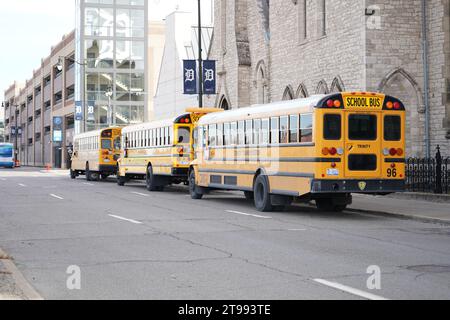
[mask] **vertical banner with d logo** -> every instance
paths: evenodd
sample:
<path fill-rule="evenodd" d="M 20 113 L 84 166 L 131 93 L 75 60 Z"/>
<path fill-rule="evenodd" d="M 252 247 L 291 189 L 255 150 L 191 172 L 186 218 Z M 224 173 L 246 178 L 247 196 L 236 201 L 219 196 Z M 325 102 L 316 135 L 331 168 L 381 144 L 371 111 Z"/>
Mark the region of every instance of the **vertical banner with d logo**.
<path fill-rule="evenodd" d="M 196 94 L 198 93 L 197 86 L 197 74 L 196 70 L 197 68 L 197 64 L 195 60 L 184 60 L 183 63 L 183 69 L 184 77 L 183 75 L 184 85 L 184 94 Z"/>
<path fill-rule="evenodd" d="M 83 119 L 83 105 L 81 101 L 76 101 L 75 104 L 75 121 L 82 121 Z"/>
<path fill-rule="evenodd" d="M 212 95 L 216 94 L 216 61 L 210 60 L 205 60 L 203 63 L 203 70 L 204 90 L 204 94 L 208 95 Z"/>

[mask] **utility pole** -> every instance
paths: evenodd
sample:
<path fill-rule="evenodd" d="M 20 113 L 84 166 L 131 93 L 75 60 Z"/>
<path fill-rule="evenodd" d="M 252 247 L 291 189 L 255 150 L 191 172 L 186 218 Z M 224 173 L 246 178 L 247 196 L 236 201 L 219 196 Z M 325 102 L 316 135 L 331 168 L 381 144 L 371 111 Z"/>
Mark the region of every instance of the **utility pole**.
<path fill-rule="evenodd" d="M 203 108 L 203 72 L 202 51 L 202 38 L 201 17 L 201 0 L 198 0 L 198 52 L 199 58 L 198 56 L 199 72 L 199 108 Z"/>
<path fill-rule="evenodd" d="M 18 123 L 17 119 L 18 115 L 18 105 L 15 105 L 15 149 L 14 153 L 15 153 L 14 157 L 15 161 L 15 165 L 17 165 L 18 157 L 18 134 L 19 132 L 18 127 Z"/>

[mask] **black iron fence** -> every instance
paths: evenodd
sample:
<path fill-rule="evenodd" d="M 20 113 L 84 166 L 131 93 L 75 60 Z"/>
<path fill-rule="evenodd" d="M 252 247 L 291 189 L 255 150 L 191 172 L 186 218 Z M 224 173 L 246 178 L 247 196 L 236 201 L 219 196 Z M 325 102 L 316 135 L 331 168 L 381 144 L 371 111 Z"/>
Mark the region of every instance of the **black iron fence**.
<path fill-rule="evenodd" d="M 433 193 L 440 194 L 450 194 L 450 157 L 443 158 L 440 152 L 440 147 L 438 146 L 435 158 L 408 158 L 406 164 L 406 186 L 408 191 L 415 192 Z"/>

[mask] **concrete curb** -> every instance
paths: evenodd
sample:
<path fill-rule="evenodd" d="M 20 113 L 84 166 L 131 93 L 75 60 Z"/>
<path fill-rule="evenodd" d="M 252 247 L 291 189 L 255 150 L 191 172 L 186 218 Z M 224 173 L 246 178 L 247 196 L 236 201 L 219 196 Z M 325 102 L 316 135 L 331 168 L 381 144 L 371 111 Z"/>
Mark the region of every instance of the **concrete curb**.
<path fill-rule="evenodd" d="M 404 220 L 410 220 L 428 223 L 439 224 L 443 225 L 448 226 L 450 225 L 450 220 L 445 220 L 437 218 L 410 215 L 397 213 L 378 211 L 359 209 L 348 208 L 346 211 L 356 213 L 361 213 L 373 215 L 397 218 Z"/>
<path fill-rule="evenodd" d="M 418 193 L 408 192 L 406 193 L 400 193 L 393 195 L 388 195 L 387 197 L 391 199 L 395 199 L 406 200 L 411 199 L 415 200 L 432 202 L 437 203 L 450 203 L 450 195 L 442 194 L 422 193 Z"/>
<path fill-rule="evenodd" d="M 14 263 L 11 258 L 11 257 L 4 253 L 4 251 L 0 248 L 0 260 L 2 260 L 4 266 L 11 274 L 17 286 L 22 292 L 25 297 L 29 300 L 44 300 L 42 296 L 36 291 L 26 279 Z"/>

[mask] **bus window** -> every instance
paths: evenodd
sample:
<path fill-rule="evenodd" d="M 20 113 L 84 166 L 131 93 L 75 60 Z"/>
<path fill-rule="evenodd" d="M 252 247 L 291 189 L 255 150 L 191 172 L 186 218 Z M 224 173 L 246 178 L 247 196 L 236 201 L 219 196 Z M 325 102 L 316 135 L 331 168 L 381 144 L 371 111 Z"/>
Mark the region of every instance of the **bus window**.
<path fill-rule="evenodd" d="M 260 143 L 264 145 L 270 144 L 269 143 L 269 130 L 270 120 L 268 119 L 263 119 L 262 122 L 261 132 Z"/>
<path fill-rule="evenodd" d="M 237 122 L 233 122 L 230 127 L 231 135 L 231 144 L 233 145 L 237 145 L 238 143 L 238 126 Z"/>
<path fill-rule="evenodd" d="M 341 115 L 337 114 L 328 114 L 324 116 L 324 139 L 327 140 L 341 140 L 342 134 L 342 120 Z"/>
<path fill-rule="evenodd" d="M 289 120 L 288 116 L 282 116 L 284 117 L 280 117 L 280 142 L 281 144 L 285 144 L 288 143 L 288 124 Z"/>
<path fill-rule="evenodd" d="M 259 119 L 255 120 L 254 121 L 254 134 L 253 143 L 258 145 L 259 143 L 260 145 L 260 140 L 261 124 L 261 120 Z"/>
<path fill-rule="evenodd" d="M 273 144 L 278 144 L 279 142 L 280 133 L 279 130 L 279 118 L 277 117 L 275 118 L 271 118 L 271 139 L 270 143 Z"/>
<path fill-rule="evenodd" d="M 114 149 L 116 150 L 120 150 L 121 148 L 121 139 L 120 137 L 116 137 L 114 140 Z"/>
<path fill-rule="evenodd" d="M 110 139 L 102 139 L 101 142 L 101 149 L 108 150 L 112 150 L 112 143 Z"/>
<path fill-rule="evenodd" d="M 218 124 L 217 127 L 217 146 L 223 146 L 224 135 L 223 133 L 224 129 L 224 125 L 222 124 Z"/>
<path fill-rule="evenodd" d="M 359 141 L 372 141 L 377 139 L 377 116 L 373 115 L 365 115 L 355 114 L 349 116 L 349 139 Z"/>
<path fill-rule="evenodd" d="M 400 141 L 401 139 L 401 117 L 399 116 L 385 116 L 384 121 L 384 140 L 387 141 Z"/>
<path fill-rule="evenodd" d="M 297 143 L 299 142 L 298 138 L 299 126 L 299 117 L 296 115 L 291 115 L 289 121 L 290 122 L 289 127 L 290 131 L 289 138 L 289 142 L 293 143 Z"/>
<path fill-rule="evenodd" d="M 313 115 L 311 114 L 305 114 L 300 116 L 300 142 L 303 143 L 309 143 L 313 141 Z"/>
<path fill-rule="evenodd" d="M 253 120 L 247 120 L 245 126 L 246 124 L 245 133 L 245 144 L 249 145 L 253 144 Z"/>
<path fill-rule="evenodd" d="M 231 127 L 230 123 L 225 123 L 224 126 L 224 145 L 226 146 L 231 145 Z"/>
<path fill-rule="evenodd" d="M 240 121 L 238 122 L 237 137 L 238 139 L 237 144 L 240 145 L 245 145 L 245 123 L 244 121 Z"/>
<path fill-rule="evenodd" d="M 188 127 L 179 127 L 178 130 L 178 143 L 187 144 L 189 144 L 191 140 L 191 135 L 190 128 Z"/>

